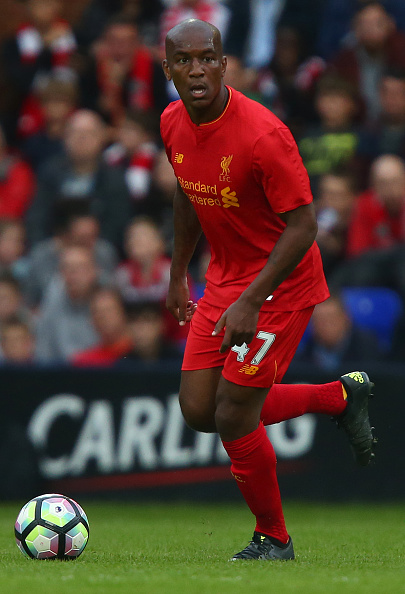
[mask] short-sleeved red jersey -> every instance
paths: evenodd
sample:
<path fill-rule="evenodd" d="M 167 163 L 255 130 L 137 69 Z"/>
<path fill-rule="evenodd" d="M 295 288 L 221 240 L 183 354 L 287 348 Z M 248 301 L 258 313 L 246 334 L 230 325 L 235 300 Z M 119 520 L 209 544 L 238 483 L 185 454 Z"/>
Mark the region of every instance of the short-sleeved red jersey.
<path fill-rule="evenodd" d="M 168 157 L 181 186 L 195 208 L 204 233 L 211 247 L 211 259 L 206 276 L 207 282 L 204 298 L 207 303 L 225 308 L 235 301 L 264 267 L 274 246 L 286 226 L 276 213 L 282 213 L 310 203 L 312 199 L 308 177 L 291 134 L 287 127 L 266 108 L 229 87 L 229 99 L 224 111 L 218 119 L 207 124 L 195 125 L 191 120 L 182 102 L 177 101 L 169 105 L 161 116 L 161 133 Z M 329 295 L 324 276 L 319 250 L 315 242 L 295 270 L 289 275 L 263 305 L 262 310 L 293 311 L 307 308 L 326 299 Z"/>

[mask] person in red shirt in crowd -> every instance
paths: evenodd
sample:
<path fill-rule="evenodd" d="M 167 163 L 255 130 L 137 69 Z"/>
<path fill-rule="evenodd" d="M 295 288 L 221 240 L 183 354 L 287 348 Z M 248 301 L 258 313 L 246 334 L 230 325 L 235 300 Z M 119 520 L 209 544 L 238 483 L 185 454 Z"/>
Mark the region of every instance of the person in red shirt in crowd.
<path fill-rule="evenodd" d="M 163 236 L 156 222 L 147 216 L 140 216 L 133 219 L 126 231 L 124 248 L 129 259 L 119 265 L 116 274 L 115 280 L 126 304 L 148 301 L 164 304 L 168 292 L 170 271 L 170 260 L 165 254 L 165 246 Z M 165 323 L 165 334 L 172 340 L 180 342 L 186 338 L 188 328 L 179 327 L 178 323 L 174 325 L 172 316 L 166 310 Z"/>
<path fill-rule="evenodd" d="M 3 131 L 0 128 L 0 218 L 15 218 L 19 219 L 23 217 L 33 197 L 35 189 L 35 180 L 34 175 L 29 165 L 23 161 L 16 155 L 11 153 L 7 145 Z"/>
<path fill-rule="evenodd" d="M 63 140 L 66 126 L 69 119 L 77 107 L 78 93 L 77 85 L 73 81 L 67 80 L 61 80 L 57 78 L 51 78 L 37 91 L 36 96 L 39 102 L 40 108 L 40 114 L 39 128 L 37 132 L 29 136 L 21 145 L 21 150 L 23 155 L 33 168 L 35 172 L 39 171 L 46 160 L 52 157 L 63 153 Z"/>
<path fill-rule="evenodd" d="M 124 15 L 117 15 L 111 19 L 99 41 L 94 46 L 95 61 L 89 63 L 82 75 L 80 84 L 82 93 L 81 104 L 91 109 L 101 112 L 106 119 L 113 125 L 119 125 L 127 109 L 147 110 L 154 109 L 160 112 L 168 103 L 165 87 L 165 81 L 160 68 L 149 49 L 143 43 L 136 25 L 132 19 Z"/>
<path fill-rule="evenodd" d="M 72 30 L 68 22 L 61 18 L 62 4 L 60 0 L 25 0 L 27 12 L 27 20 L 20 25 L 15 36 L 5 44 L 3 54 L 6 74 L 18 97 L 17 103 L 21 107 L 18 131 L 19 135 L 24 138 L 40 130 L 42 120 L 41 108 L 38 99 L 33 92 L 43 78 L 52 74 L 62 77 L 71 76 L 70 63 L 71 58 L 76 48 L 76 41 Z"/>
<path fill-rule="evenodd" d="M 119 265 L 116 275 L 116 283 L 126 303 L 149 300 L 157 302 L 164 300 L 167 294 L 169 283 L 170 260 L 165 254 L 165 247 L 163 238 L 156 223 L 150 218 L 145 216 L 135 217 L 126 229 L 124 247 L 128 259 Z"/>
<path fill-rule="evenodd" d="M 73 357 L 71 361 L 73 365 L 82 367 L 89 366 L 100 366 L 105 367 L 113 364 L 131 350 L 133 346 L 129 336 L 128 325 L 123 302 L 119 292 L 111 288 L 99 288 L 94 294 L 91 300 L 90 309 L 93 325 L 97 332 L 100 338 L 100 342 L 95 346 L 78 353 Z"/>
<path fill-rule="evenodd" d="M 145 210 L 149 209 L 147 198 L 151 183 L 153 169 L 157 152 L 158 119 L 156 114 L 150 111 L 128 110 L 117 129 L 117 141 L 104 151 L 104 158 L 109 165 L 120 166 L 124 167 L 127 185 L 132 199 L 132 209 L 134 216 L 138 214 L 145 214 Z"/>
<path fill-rule="evenodd" d="M 209 23 L 191 18 L 168 32 L 163 67 L 167 79 L 173 82 L 181 98 L 166 109 L 161 118 L 162 139 L 178 180 L 174 203 L 174 222 L 175 236 L 167 307 L 182 326 L 192 319 L 184 355 L 180 391 L 180 403 L 185 420 L 193 429 L 205 432 L 218 432 L 231 461 L 231 471 L 244 498 L 256 518 L 256 525 L 252 541 L 245 549 L 233 556 L 232 560 L 246 559 L 287 560 L 294 558 L 293 544 L 285 526 L 276 473 L 276 457 L 264 426 L 280 420 L 280 407 L 282 402 L 284 420 L 311 411 L 332 414 L 345 429 L 358 462 L 366 466 L 373 455 L 373 438 L 368 416 L 368 399 L 373 386 L 365 372 L 352 372 L 326 385 L 280 385 L 316 304 L 328 298 L 319 249 L 314 242 L 317 228 L 308 177 L 291 134 L 284 124 L 265 108 L 224 84 L 226 62 L 218 29 Z M 202 231 L 210 244 L 212 257 L 206 275 L 207 287 L 195 311 L 190 306 L 186 270 Z"/>
<path fill-rule="evenodd" d="M 405 163 L 400 157 L 393 155 L 383 155 L 375 160 L 370 170 L 371 188 L 359 196 L 355 205 L 348 232 L 347 247 L 347 256 L 352 257 L 357 256 L 371 250 L 379 250 L 391 248 L 401 243 L 405 243 Z"/>

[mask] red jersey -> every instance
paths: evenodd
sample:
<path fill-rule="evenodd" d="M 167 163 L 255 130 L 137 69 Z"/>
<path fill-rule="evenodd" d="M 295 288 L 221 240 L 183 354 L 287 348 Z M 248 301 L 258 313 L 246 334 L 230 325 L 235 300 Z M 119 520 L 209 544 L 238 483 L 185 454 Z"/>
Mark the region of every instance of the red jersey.
<path fill-rule="evenodd" d="M 191 120 L 182 102 L 176 101 L 168 106 L 161 116 L 161 132 L 166 151 L 181 187 L 194 206 L 204 233 L 211 247 L 211 258 L 206 277 L 207 283 L 204 298 L 207 303 L 225 308 L 237 299 L 264 267 L 274 246 L 286 226 L 276 213 L 289 211 L 313 202 L 307 174 L 290 131 L 277 117 L 264 107 L 229 87 L 229 100 L 221 116 L 213 122 L 197 126 Z M 294 311 L 307 308 L 326 299 L 329 295 L 323 271 L 319 250 L 315 242 L 296 268 L 264 303 L 262 309 L 269 311 Z"/>
<path fill-rule="evenodd" d="M 347 253 L 350 256 L 357 256 L 371 249 L 384 249 L 405 242 L 405 202 L 402 208 L 401 212 L 396 215 L 391 215 L 372 190 L 369 190 L 360 195 L 356 202 L 348 232 Z"/>

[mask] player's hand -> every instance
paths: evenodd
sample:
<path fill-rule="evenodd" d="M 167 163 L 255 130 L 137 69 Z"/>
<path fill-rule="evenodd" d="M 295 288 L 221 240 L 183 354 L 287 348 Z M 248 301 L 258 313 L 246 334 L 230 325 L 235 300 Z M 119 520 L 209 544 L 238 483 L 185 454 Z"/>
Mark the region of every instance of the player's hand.
<path fill-rule="evenodd" d="M 166 301 L 166 307 L 175 318 L 179 321 L 179 325 L 183 326 L 185 323 L 190 321 L 197 307 L 196 303 L 189 299 L 189 290 L 186 278 L 185 280 L 171 280 L 170 282 L 169 289 Z"/>
<path fill-rule="evenodd" d="M 225 334 L 219 350 L 222 354 L 228 349 L 235 345 L 240 346 L 244 343 L 249 344 L 253 339 L 255 335 L 257 327 L 259 313 L 257 309 L 252 306 L 240 299 L 235 302 L 226 310 L 217 323 L 212 335 L 216 337 L 225 327 Z"/>

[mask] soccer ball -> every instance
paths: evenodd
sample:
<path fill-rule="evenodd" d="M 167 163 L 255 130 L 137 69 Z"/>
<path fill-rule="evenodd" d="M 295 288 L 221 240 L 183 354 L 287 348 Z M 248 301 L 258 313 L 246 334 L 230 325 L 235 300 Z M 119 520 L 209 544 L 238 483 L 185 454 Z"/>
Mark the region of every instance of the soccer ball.
<path fill-rule="evenodd" d="M 15 534 L 17 546 L 25 556 L 38 559 L 75 559 L 82 553 L 88 541 L 89 535 L 89 526 L 87 516 L 79 504 L 72 499 L 60 494 L 45 494 L 34 498 L 24 505 L 18 515 L 15 525 Z"/>

